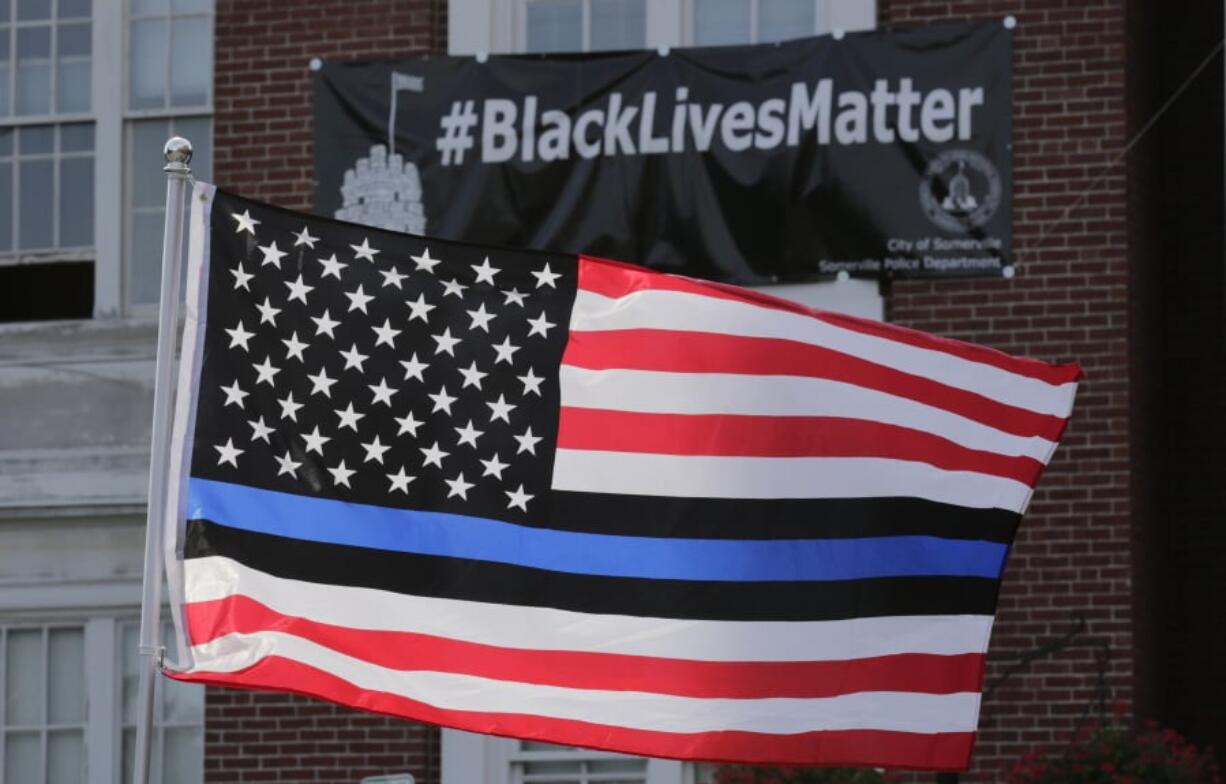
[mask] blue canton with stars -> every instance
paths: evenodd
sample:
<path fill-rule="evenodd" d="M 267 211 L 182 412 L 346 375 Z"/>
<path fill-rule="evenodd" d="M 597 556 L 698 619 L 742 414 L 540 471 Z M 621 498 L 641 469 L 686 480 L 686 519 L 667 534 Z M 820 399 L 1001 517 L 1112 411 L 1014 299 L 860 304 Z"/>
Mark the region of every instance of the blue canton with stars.
<path fill-rule="evenodd" d="M 207 277 L 207 316 L 190 474 L 206 479 L 369 504 L 523 521 L 546 519 L 559 408 L 558 373 L 576 288 L 577 262 L 575 256 L 498 249 L 415 237 L 295 213 L 214 191 Z"/>

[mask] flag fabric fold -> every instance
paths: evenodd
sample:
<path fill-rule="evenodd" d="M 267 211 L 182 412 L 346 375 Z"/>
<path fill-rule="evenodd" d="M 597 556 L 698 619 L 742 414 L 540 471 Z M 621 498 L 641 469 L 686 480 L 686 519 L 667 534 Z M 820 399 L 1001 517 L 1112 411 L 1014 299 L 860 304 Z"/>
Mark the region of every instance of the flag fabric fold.
<path fill-rule="evenodd" d="M 229 686 L 298 692 L 359 708 L 475 731 L 664 757 L 805 765 L 853 764 L 930 769 L 965 769 L 973 745 L 985 659 L 1001 574 L 1018 523 L 1068 421 L 1080 372 L 883 324 L 808 309 L 758 293 L 580 256 L 497 249 L 396 234 L 277 209 L 199 184 L 195 192 L 183 360 L 176 419 L 168 573 L 182 656 L 171 677 Z"/>

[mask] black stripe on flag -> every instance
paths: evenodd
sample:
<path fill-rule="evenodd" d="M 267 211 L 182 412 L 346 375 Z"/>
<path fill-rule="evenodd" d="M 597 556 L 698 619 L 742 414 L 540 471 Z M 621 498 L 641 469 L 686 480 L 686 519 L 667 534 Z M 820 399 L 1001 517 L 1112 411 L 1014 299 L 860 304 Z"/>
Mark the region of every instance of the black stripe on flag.
<path fill-rule="evenodd" d="M 578 612 L 651 617 L 714 620 L 774 621 L 836 620 L 869 616 L 993 614 L 999 581 L 974 577 L 913 577 L 828 581 L 730 582 L 649 579 L 581 575 L 474 560 L 421 555 L 313 542 L 245 531 L 202 520 L 188 522 L 185 556 L 191 558 L 221 555 L 281 578 L 478 602 L 548 607 Z"/>
<path fill-rule="evenodd" d="M 554 490 L 550 500 L 550 523 L 541 526 L 563 530 L 631 536 L 727 539 L 765 539 L 852 538 L 887 536 L 922 536 L 1007 543 L 1012 542 L 1021 515 L 997 508 L 978 509 L 915 498 L 781 499 L 714 499 L 602 494 Z"/>

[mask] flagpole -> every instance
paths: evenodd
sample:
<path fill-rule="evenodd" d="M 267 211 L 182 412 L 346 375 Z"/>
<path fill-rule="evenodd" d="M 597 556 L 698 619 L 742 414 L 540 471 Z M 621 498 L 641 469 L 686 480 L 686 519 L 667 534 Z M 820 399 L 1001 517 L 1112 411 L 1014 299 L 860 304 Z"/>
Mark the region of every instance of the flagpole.
<path fill-rule="evenodd" d="M 171 440 L 170 401 L 174 364 L 174 348 L 178 319 L 180 282 L 182 275 L 182 244 L 185 195 L 191 170 L 192 146 L 187 139 L 176 136 L 167 141 L 163 149 L 167 183 L 153 411 L 140 636 L 139 643 L 140 667 L 133 784 L 149 784 L 155 677 L 165 651 L 160 644 L 160 621 L 162 574 L 162 549 Z"/>

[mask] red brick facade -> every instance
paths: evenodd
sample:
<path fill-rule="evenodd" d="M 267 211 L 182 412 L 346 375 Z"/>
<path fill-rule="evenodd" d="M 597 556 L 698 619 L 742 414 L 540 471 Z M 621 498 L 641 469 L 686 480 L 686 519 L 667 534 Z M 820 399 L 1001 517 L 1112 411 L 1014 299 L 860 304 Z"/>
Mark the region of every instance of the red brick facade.
<path fill-rule="evenodd" d="M 886 27 L 954 19 L 1016 16 L 1014 68 L 1014 229 L 1017 275 L 1014 279 L 894 283 L 886 301 L 889 321 L 1052 361 L 1076 360 L 1086 370 L 1072 423 L 1033 499 L 1009 561 L 989 657 L 988 684 L 1023 654 L 1066 634 L 1080 617 L 1088 626 L 1076 645 L 1034 662 L 985 699 L 974 763 L 984 781 L 1030 746 L 1055 744 L 1071 731 L 1099 696 L 1099 658 L 1109 649 L 1105 698 L 1132 705 L 1134 682 L 1130 420 L 1129 241 L 1124 167 L 1115 167 L 1084 201 L 1081 195 L 1120 153 L 1128 133 L 1124 0 L 1091 2 L 880 0 L 879 20 Z"/>
<path fill-rule="evenodd" d="M 894 283 L 886 296 L 888 319 L 898 323 L 1052 361 L 1078 360 L 1087 371 L 1072 425 L 1031 506 L 1009 564 L 990 656 L 989 685 L 1022 655 L 1064 635 L 1084 618 L 1086 628 L 1072 646 L 1032 662 L 985 699 L 974 773 L 963 780 L 990 781 L 1026 747 L 1060 742 L 1098 700 L 1133 706 L 1138 666 L 1132 565 L 1139 492 L 1130 432 L 1136 414 L 1135 377 L 1141 371 L 1130 319 L 1133 281 L 1126 169 L 1117 166 L 1083 201 L 1080 196 L 1118 156 L 1132 127 L 1126 78 L 1127 0 L 977 0 L 877 0 L 882 27 L 1016 15 L 1015 64 L 1014 231 L 1018 275 L 1012 279 Z M 386 57 L 446 49 L 446 0 L 324 0 L 292 5 L 276 0 L 219 0 L 217 12 L 215 149 L 218 184 L 288 207 L 309 210 L 313 191 L 309 60 L 313 57 L 344 59 Z M 206 781 L 356 781 L 363 775 L 409 770 L 423 782 L 438 778 L 438 733 L 427 728 L 348 712 L 302 698 L 209 691 L 206 734 Z"/>

